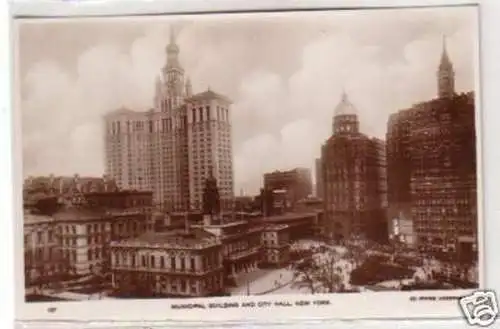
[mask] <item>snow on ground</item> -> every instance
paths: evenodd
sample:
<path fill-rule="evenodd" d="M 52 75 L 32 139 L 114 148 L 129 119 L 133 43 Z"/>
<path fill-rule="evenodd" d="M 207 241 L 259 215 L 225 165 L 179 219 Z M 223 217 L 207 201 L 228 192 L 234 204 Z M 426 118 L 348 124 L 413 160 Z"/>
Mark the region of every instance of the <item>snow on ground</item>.
<path fill-rule="evenodd" d="M 291 245 L 291 248 L 295 250 L 303 250 L 315 248 L 319 248 L 320 246 L 325 245 L 323 242 L 321 242 L 313 240 L 302 239 L 295 242 Z"/>
<path fill-rule="evenodd" d="M 279 269 L 259 269 L 249 273 L 241 273 L 236 279 L 238 286 L 230 288 L 229 291 L 232 295 L 247 295 L 248 291 L 252 295 L 263 294 L 280 286 L 290 283 L 293 278 L 293 271 L 287 268 L 283 268 Z"/>
<path fill-rule="evenodd" d="M 288 284 L 272 292 L 271 294 L 275 295 L 279 295 L 298 294 L 309 294 L 311 293 L 308 287 L 298 287 L 292 284 Z"/>
<path fill-rule="evenodd" d="M 271 294 L 310 294 L 308 287 L 298 287 L 298 285 L 293 283 L 293 271 L 287 267 L 281 269 L 260 269 L 247 273 L 241 273 L 236 277 L 237 286 L 229 289 L 231 295 L 245 295 L 249 292 L 252 295 L 268 293 Z M 323 242 L 311 240 L 299 240 L 292 245 L 292 249 L 321 249 L 322 246 L 328 250 L 316 253 L 314 257 L 320 262 L 328 260 L 330 256 L 328 249 L 335 250 L 340 259 L 336 261 L 335 268 L 340 268 L 340 273 L 344 287 L 348 289 L 352 288 L 349 282 L 351 273 L 354 267 L 353 261 L 341 257 L 347 252 L 347 248 L 343 246 L 329 245 Z"/>
<path fill-rule="evenodd" d="M 402 285 L 405 285 L 413 283 L 415 281 L 412 279 L 405 279 L 401 280 L 390 280 L 377 283 L 376 286 L 380 287 L 389 288 L 398 288 Z"/>

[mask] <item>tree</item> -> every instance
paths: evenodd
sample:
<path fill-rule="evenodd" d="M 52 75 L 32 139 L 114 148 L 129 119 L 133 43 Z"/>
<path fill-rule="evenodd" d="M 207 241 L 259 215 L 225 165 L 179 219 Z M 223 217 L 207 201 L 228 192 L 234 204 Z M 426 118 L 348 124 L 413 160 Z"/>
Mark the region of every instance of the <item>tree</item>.
<path fill-rule="evenodd" d="M 205 184 L 203 192 L 203 213 L 212 216 L 220 212 L 220 197 L 217 184 L 217 181 L 213 174 L 211 169 L 210 172 L 209 177 L 205 180 Z"/>
<path fill-rule="evenodd" d="M 361 247 L 354 245 L 353 245 L 348 248 L 347 249 L 345 256 L 345 258 L 352 261 L 355 267 L 359 267 L 366 259 L 367 257 L 366 250 Z"/>
<path fill-rule="evenodd" d="M 41 197 L 37 199 L 34 203 L 34 208 L 41 214 L 49 216 L 53 215 L 56 212 L 61 208 L 61 204 L 58 201 L 57 197 L 53 196 L 49 197 Z"/>
<path fill-rule="evenodd" d="M 307 287 L 311 294 L 320 293 L 329 293 L 340 292 L 345 288 L 343 284 L 342 269 L 339 265 L 340 256 L 334 249 L 330 249 L 326 252 L 322 253 L 318 253 L 299 262 L 294 265 L 294 286 L 301 287 Z"/>

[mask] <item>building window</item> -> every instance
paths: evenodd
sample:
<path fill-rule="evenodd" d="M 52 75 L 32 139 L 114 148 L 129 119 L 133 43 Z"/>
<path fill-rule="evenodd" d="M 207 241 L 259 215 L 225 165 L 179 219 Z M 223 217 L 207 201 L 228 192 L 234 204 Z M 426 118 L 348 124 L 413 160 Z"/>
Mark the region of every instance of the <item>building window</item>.
<path fill-rule="evenodd" d="M 161 268 L 165 268 L 165 260 L 163 256 L 161 256 L 160 259 L 160 266 Z"/>
<path fill-rule="evenodd" d="M 203 108 L 200 107 L 198 111 L 199 111 L 199 120 L 200 122 L 204 121 L 203 114 Z"/>
<path fill-rule="evenodd" d="M 191 270 L 194 271 L 196 270 L 195 262 L 195 258 L 193 256 L 191 259 Z"/>
<path fill-rule="evenodd" d="M 173 270 L 177 269 L 176 268 L 176 261 L 175 257 L 171 257 L 170 260 L 170 264 L 171 262 L 170 267 Z"/>
<path fill-rule="evenodd" d="M 186 265 L 185 261 L 185 257 L 183 256 L 181 256 L 180 259 L 180 269 L 181 271 L 185 271 Z"/>

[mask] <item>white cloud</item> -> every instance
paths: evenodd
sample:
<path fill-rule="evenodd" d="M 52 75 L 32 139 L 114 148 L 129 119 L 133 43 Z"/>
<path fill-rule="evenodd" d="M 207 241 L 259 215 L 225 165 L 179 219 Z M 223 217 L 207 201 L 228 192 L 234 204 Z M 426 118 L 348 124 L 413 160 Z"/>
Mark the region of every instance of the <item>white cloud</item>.
<path fill-rule="evenodd" d="M 332 114 L 344 87 L 357 108 L 363 132 L 380 137 L 385 135 L 387 117 L 390 113 L 435 96 L 436 91 L 435 74 L 441 50 L 441 33 L 448 33 L 448 50 L 455 65 L 458 91 L 473 90 L 473 42 L 475 37 L 470 14 L 456 14 L 386 15 L 365 13 L 361 15 L 340 15 L 336 21 L 326 14 L 310 19 L 308 25 L 276 25 L 276 32 L 265 33 L 258 23 L 237 25 L 237 19 L 222 30 L 221 25 L 204 23 L 186 25 L 179 37 L 181 61 L 192 81 L 195 92 L 209 87 L 233 99 L 233 124 L 236 191 L 256 192 L 260 186 L 263 172 L 300 166 L 314 167 L 314 158 L 319 156 L 321 145 L 331 132 Z M 145 109 L 152 105 L 155 79 L 165 61 L 165 46 L 168 40 L 168 21 L 164 28 L 146 27 L 143 34 L 124 43 L 102 37 L 99 42 L 75 55 L 73 66 L 57 61 L 53 57 L 40 55 L 36 63 L 26 63 L 22 94 L 24 169 L 25 174 L 62 174 L 101 175 L 104 167 L 101 124 L 103 114 L 120 106 Z M 57 42 L 56 35 L 45 42 Z M 315 25 L 320 27 L 313 34 Z"/>

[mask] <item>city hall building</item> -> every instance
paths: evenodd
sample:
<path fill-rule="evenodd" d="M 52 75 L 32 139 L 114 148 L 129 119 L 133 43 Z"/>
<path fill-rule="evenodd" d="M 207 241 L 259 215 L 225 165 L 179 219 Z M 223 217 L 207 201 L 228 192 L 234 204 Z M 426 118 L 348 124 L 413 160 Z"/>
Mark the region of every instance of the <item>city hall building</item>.
<path fill-rule="evenodd" d="M 213 235 L 201 229 L 191 228 L 184 230 L 176 230 L 168 232 L 151 232 L 131 239 L 111 242 L 111 267 L 113 288 L 121 295 L 129 294 L 134 297 L 145 296 L 180 297 L 201 297 L 221 294 L 224 290 L 223 248 L 221 242 Z"/>

